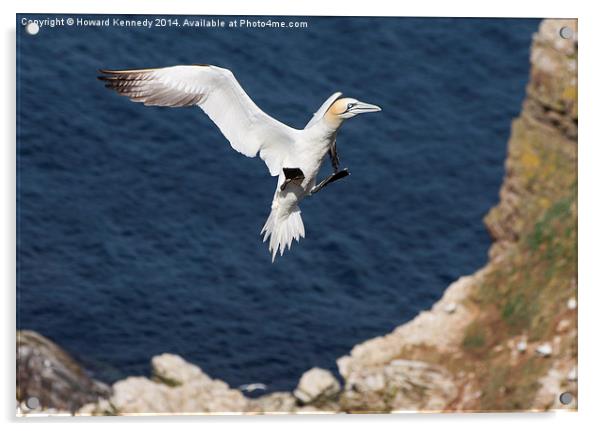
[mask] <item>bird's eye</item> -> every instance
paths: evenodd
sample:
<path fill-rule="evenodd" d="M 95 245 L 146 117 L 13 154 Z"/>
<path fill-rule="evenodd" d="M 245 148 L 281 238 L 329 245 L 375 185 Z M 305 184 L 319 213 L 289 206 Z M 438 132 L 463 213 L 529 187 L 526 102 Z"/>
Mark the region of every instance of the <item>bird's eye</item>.
<path fill-rule="evenodd" d="M 347 110 L 350 110 L 354 105 L 353 103 L 349 103 L 347 106 Z"/>

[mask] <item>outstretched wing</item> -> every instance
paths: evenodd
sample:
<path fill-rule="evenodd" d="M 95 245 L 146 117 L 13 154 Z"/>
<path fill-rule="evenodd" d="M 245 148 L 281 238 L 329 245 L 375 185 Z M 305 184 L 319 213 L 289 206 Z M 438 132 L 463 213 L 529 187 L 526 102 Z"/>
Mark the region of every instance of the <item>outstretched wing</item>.
<path fill-rule="evenodd" d="M 148 106 L 182 107 L 198 105 L 218 127 L 234 149 L 249 157 L 255 157 L 258 153 L 267 166 L 272 176 L 280 175 L 283 160 L 293 145 L 295 130 L 276 120 L 259 109 L 239 84 L 230 70 L 209 65 L 184 65 L 163 68 L 130 70 L 100 70 L 100 79 L 106 83 L 106 87 L 112 89 L 136 102 L 141 102 Z"/>

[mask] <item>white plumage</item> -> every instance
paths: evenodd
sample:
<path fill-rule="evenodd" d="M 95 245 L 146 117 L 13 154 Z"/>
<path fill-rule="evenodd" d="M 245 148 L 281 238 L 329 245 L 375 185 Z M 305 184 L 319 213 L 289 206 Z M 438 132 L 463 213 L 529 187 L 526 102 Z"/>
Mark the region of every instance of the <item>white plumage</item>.
<path fill-rule="evenodd" d="M 279 177 L 269 216 L 261 232 L 269 245 L 273 261 L 278 250 L 282 256 L 285 249 L 290 247 L 293 241 L 305 236 L 305 231 L 298 203 L 315 189 L 317 173 L 326 155 L 330 152 L 331 157 L 336 157 L 335 148 L 336 134 L 343 121 L 360 113 L 381 111 L 379 107 L 348 98 L 342 98 L 338 91 L 325 101 L 303 130 L 294 129 L 276 120 L 259 109 L 243 89 L 229 70 L 209 65 L 189 65 L 150 69 L 124 70 L 101 70 L 106 86 L 135 101 L 151 106 L 183 107 L 197 105 L 210 117 L 235 150 L 249 157 L 259 156 L 266 164 L 271 175 Z"/>

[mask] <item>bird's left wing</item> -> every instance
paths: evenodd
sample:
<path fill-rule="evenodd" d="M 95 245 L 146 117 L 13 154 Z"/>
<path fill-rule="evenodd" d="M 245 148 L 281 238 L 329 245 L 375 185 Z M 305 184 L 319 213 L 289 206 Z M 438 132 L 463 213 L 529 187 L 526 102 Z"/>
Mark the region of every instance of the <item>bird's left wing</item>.
<path fill-rule="evenodd" d="M 330 96 L 321 106 L 314 114 L 308 123 L 305 127 L 306 130 L 311 127 L 317 123 L 322 119 L 326 112 L 330 107 L 342 94 L 341 92 L 336 92 Z"/>
<path fill-rule="evenodd" d="M 271 175 L 276 176 L 281 172 L 283 160 L 291 149 L 296 130 L 276 120 L 261 110 L 244 91 L 230 70 L 209 65 L 185 65 L 151 69 L 123 70 L 99 70 L 103 75 L 98 78 L 105 82 L 107 87 L 112 89 L 136 102 L 141 102 L 148 106 L 182 107 L 198 105 L 218 127 L 234 149 L 249 157 L 255 157 L 258 153 L 267 165 Z"/>

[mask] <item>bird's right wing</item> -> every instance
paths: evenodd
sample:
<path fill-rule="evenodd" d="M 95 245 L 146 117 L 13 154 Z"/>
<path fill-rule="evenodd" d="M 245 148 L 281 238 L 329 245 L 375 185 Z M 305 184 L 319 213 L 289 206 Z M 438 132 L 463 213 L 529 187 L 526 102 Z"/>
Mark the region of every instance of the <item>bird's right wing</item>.
<path fill-rule="evenodd" d="M 234 149 L 249 157 L 255 157 L 258 153 L 267 165 L 271 175 L 275 176 L 281 173 L 283 161 L 290 150 L 294 141 L 295 130 L 276 120 L 259 109 L 239 84 L 230 70 L 208 65 L 186 65 L 152 69 L 122 70 L 99 70 L 104 76 L 98 77 L 105 82 L 107 87 L 112 89 L 136 102 L 141 102 L 148 106 L 182 107 L 198 105 L 218 127 Z"/>

